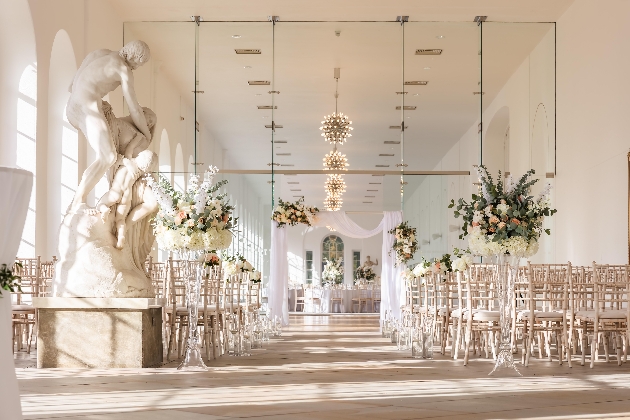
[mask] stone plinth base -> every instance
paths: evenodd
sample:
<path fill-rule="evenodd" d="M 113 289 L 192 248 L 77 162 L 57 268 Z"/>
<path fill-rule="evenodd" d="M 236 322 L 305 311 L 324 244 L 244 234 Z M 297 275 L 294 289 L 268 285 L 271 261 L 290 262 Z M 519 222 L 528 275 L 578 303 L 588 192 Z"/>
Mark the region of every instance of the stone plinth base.
<path fill-rule="evenodd" d="M 33 304 L 38 309 L 39 329 L 37 336 L 37 368 L 142 368 L 156 366 L 163 362 L 162 332 L 162 310 L 159 302 L 154 299 L 140 298 L 33 298 Z"/>

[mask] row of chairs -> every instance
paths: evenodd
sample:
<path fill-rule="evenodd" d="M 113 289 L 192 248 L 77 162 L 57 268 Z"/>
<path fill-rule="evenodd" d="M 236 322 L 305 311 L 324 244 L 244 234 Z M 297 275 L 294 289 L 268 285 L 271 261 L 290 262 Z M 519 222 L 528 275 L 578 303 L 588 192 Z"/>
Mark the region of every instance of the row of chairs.
<path fill-rule="evenodd" d="M 240 329 L 257 317 L 261 306 L 260 284 L 250 282 L 246 273 L 241 273 L 224 279 L 223 272 L 218 267 L 208 271 L 204 276 L 200 297 L 199 316 L 197 328 L 201 330 L 202 344 L 209 359 L 225 353 L 227 344 L 226 339 L 227 318 L 231 317 L 237 320 Z M 175 354 L 181 358 L 184 348 L 184 343 L 189 326 L 185 292 L 186 270 L 196 270 L 199 264 L 170 258 L 165 262 L 154 262 L 150 256 L 146 262 L 146 270 L 152 281 L 156 297 L 163 300 L 163 338 L 168 360 Z M 56 261 L 56 256 L 50 261 L 42 261 L 41 257 L 35 258 L 18 258 L 14 267 L 14 273 L 20 276 L 20 290 L 12 294 L 13 350 L 31 352 L 33 337 L 37 335 L 38 321 L 36 309 L 32 305 L 32 297 L 52 297 L 52 285 Z"/>
<path fill-rule="evenodd" d="M 208 359 L 214 359 L 227 352 L 229 319 L 240 332 L 256 320 L 261 310 L 261 291 L 260 284 L 249 281 L 248 272 L 224 277 L 223 269 L 219 266 L 204 271 L 200 294 L 197 326 L 200 330 L 201 344 Z M 186 300 L 186 283 L 189 273 L 194 272 L 201 267 L 200 263 L 170 258 L 165 262 L 154 262 L 150 256 L 146 264 L 148 273 L 152 279 L 157 298 L 163 299 L 165 303 L 163 307 L 163 333 L 168 361 L 175 354 L 177 358 L 181 358 L 185 349 L 185 342 L 190 326 Z"/>
<path fill-rule="evenodd" d="M 598 359 L 603 346 L 605 360 L 609 361 L 613 349 L 618 365 L 626 361 L 630 334 L 630 265 L 599 265 L 575 267 L 570 264 L 528 264 L 517 269 L 511 298 L 512 306 L 510 335 L 513 353 L 520 347 L 522 362 L 527 366 L 532 355 L 551 360 L 554 352 L 560 364 L 566 360 L 571 367 L 573 355 L 579 354 L 583 366 L 589 352 L 591 368 Z M 435 320 L 433 333 L 440 344 L 442 355 L 449 346 L 451 356 L 458 359 L 460 349 L 464 349 L 464 366 L 468 363 L 471 352 L 489 357 L 490 350 L 495 357 L 500 333 L 496 278 L 498 274 L 496 266 L 475 264 L 465 273 L 448 273 L 442 276 L 432 274 L 407 282 L 407 296 L 403 311 L 403 319 L 410 328 Z"/>
<path fill-rule="evenodd" d="M 18 351 L 25 350 L 30 354 L 34 334 L 36 334 L 38 322 L 36 310 L 32 305 L 32 298 L 50 296 L 52 292 L 52 283 L 54 276 L 54 270 L 57 259 L 54 255 L 50 261 L 42 261 L 41 255 L 35 258 L 18 258 L 15 263 L 13 269 L 14 274 L 20 277 L 19 283 L 20 289 L 13 294 L 12 311 L 13 351 Z"/>

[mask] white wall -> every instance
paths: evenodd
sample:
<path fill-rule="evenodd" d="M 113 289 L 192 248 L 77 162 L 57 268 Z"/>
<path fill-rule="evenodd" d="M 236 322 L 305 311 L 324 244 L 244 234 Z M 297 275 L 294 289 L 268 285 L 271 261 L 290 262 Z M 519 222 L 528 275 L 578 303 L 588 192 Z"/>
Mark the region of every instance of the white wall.
<path fill-rule="evenodd" d="M 491 103 L 484 104 L 483 121 L 483 162 L 495 176 L 497 170 L 509 168 L 512 175 L 519 177 L 530 168 L 534 168 L 540 181 L 534 188 L 535 193 L 548 182 L 554 184 L 556 179 L 546 179 L 546 172 L 554 173 L 554 112 L 555 107 L 554 92 L 554 31 L 552 25 L 542 39 L 510 77 Z M 467 242 L 458 238 L 460 232 L 455 228 L 462 225 L 461 219 L 454 219 L 453 210 L 447 208 L 449 201 L 463 198 L 470 202 L 471 194 L 477 191 L 475 175 L 467 176 L 427 176 L 411 195 L 405 197 L 405 218 L 418 229 L 420 251 L 416 257 L 434 258 L 446 253 L 452 253 L 453 248 L 466 248 Z M 447 153 L 433 170 L 464 170 L 473 172 L 473 165 L 479 164 L 480 150 L 478 128 L 479 121 L 476 121 L 465 134 Z M 532 262 L 552 262 L 556 260 L 555 237 L 563 237 L 555 228 L 556 219 L 564 216 L 560 212 L 544 226 L 552 230 L 552 237 L 543 236 L 539 253 L 531 258 Z M 501 135 L 505 132 L 509 125 L 509 145 L 506 157 Z M 552 192 L 552 204 L 555 204 L 557 189 Z"/>
<path fill-rule="evenodd" d="M 558 50 L 557 157 L 556 204 L 556 232 L 558 239 L 556 255 L 558 261 L 570 260 L 576 264 L 591 264 L 593 260 L 605 263 L 628 263 L 628 180 L 626 156 L 630 147 L 630 80 L 628 76 L 630 72 L 630 2 L 623 0 L 576 0 L 557 23 Z"/>

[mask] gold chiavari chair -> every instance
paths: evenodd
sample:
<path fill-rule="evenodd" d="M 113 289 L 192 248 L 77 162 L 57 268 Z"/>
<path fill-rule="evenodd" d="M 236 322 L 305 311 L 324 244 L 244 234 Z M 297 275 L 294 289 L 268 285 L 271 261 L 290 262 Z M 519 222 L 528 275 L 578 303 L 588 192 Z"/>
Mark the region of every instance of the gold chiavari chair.
<path fill-rule="evenodd" d="M 35 258 L 18 258 L 14 266 L 14 274 L 20 277 L 19 284 L 19 289 L 12 295 L 14 299 L 12 306 L 13 340 L 14 346 L 18 351 L 23 349 L 25 343 L 27 352 L 30 353 L 33 335 L 37 330 L 37 315 L 36 310 L 32 305 L 32 297 L 39 297 L 40 274 L 41 256 Z"/>

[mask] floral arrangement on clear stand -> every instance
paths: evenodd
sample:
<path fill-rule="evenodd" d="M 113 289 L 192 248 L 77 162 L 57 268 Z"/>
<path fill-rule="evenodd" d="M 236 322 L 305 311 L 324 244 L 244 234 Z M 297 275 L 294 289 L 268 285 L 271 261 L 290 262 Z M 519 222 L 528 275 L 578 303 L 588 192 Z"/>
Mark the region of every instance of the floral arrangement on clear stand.
<path fill-rule="evenodd" d="M 469 249 L 473 255 L 491 258 L 496 266 L 496 289 L 498 294 L 500 317 L 500 344 L 494 368 L 490 374 L 501 368 L 513 369 L 520 374 L 514 363 L 511 345 L 511 335 L 512 297 L 514 293 L 514 284 L 521 258 L 533 256 L 538 251 L 540 235 L 544 232 L 549 235 L 551 230 L 543 228 L 544 218 L 552 216 L 558 211 L 551 208 L 549 194 L 552 186 L 547 185 L 536 198 L 530 195 L 531 187 L 540 180 L 531 178 L 535 173 L 534 169 L 529 170 L 516 182 L 508 175 L 504 184 L 500 170 L 496 183 L 484 165 L 475 167 L 481 184 L 481 194 L 473 194 L 470 204 L 461 198 L 456 203 L 452 200 L 448 208 L 456 207 L 454 214 L 456 218 L 461 216 L 464 222 L 460 239 L 468 236 Z"/>
<path fill-rule="evenodd" d="M 154 231 L 160 248 L 178 253 L 180 259 L 187 261 L 185 274 L 186 300 L 189 316 L 189 325 L 196 326 L 198 321 L 198 308 L 202 278 L 205 273 L 205 263 L 213 264 L 213 258 L 203 255 L 205 250 L 220 250 L 228 248 L 232 240 L 232 231 L 239 221 L 230 215 L 233 209 L 226 198 L 226 194 L 215 194 L 228 181 L 213 182 L 214 176 L 219 170 L 215 167 L 210 167 L 204 174 L 203 182 L 199 186 L 199 178 L 195 175 L 191 176 L 188 189 L 184 192 L 176 191 L 161 174 L 157 183 L 151 174 L 146 177 L 147 183 L 152 189 L 158 200 L 159 210 L 154 219 Z M 199 348 L 199 338 L 197 328 L 189 328 L 185 356 L 177 370 L 207 370 Z"/>
<path fill-rule="evenodd" d="M 343 264 L 343 258 L 340 258 L 339 261 L 325 259 L 325 266 L 321 276 L 322 276 L 322 282 L 329 285 L 338 284 L 343 283 L 344 271 Z"/>
<path fill-rule="evenodd" d="M 363 265 L 365 266 L 360 266 L 356 269 L 355 274 L 355 285 L 363 285 L 372 282 L 376 278 L 376 274 L 372 268 L 372 267 Z"/>

